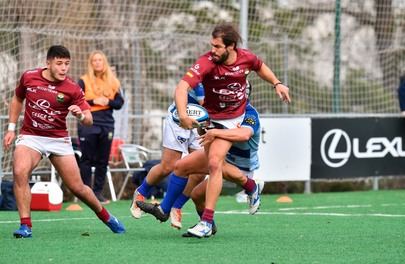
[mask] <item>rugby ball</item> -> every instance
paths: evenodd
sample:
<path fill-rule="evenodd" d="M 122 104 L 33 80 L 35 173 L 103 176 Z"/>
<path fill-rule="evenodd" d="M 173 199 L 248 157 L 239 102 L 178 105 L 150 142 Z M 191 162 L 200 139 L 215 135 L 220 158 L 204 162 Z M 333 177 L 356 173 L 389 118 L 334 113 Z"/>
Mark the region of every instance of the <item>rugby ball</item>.
<path fill-rule="evenodd" d="M 187 107 L 186 111 L 188 116 L 196 120 L 200 123 L 207 121 L 209 119 L 209 115 L 206 109 L 200 105 L 196 104 L 191 104 L 191 103 L 187 105 Z M 177 111 L 177 109 L 175 109 L 172 113 L 172 120 L 178 124 L 180 123 L 179 117 Z"/>

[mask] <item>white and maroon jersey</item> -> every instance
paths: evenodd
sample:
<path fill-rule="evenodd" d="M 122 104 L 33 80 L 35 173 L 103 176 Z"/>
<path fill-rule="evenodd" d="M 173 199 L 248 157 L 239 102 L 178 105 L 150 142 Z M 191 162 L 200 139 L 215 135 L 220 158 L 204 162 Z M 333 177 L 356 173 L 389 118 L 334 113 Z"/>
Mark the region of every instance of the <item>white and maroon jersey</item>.
<path fill-rule="evenodd" d="M 207 110 L 211 119 L 231 119 L 242 115 L 245 111 L 247 102 L 246 87 L 246 76 L 252 71 L 258 71 L 264 62 L 248 50 L 237 48 L 237 59 L 233 65 L 216 64 L 212 61 L 211 52 L 208 52 L 200 57 L 181 79 L 185 81 L 192 87 L 196 87 L 198 83 L 203 83 L 205 94 L 204 106 Z"/>
<path fill-rule="evenodd" d="M 66 117 L 69 112 L 68 107 L 71 105 L 78 105 L 83 111 L 91 108 L 85 100 L 84 95 L 80 87 L 73 81 L 67 77 L 62 82 L 52 82 L 44 78 L 42 74 L 43 69 L 39 68 L 34 70 L 26 71 L 21 77 L 20 82 L 15 91 L 16 96 L 25 100 L 25 108 L 23 124 L 20 133 L 22 134 L 49 137 L 64 137 L 68 136 L 66 124 Z"/>

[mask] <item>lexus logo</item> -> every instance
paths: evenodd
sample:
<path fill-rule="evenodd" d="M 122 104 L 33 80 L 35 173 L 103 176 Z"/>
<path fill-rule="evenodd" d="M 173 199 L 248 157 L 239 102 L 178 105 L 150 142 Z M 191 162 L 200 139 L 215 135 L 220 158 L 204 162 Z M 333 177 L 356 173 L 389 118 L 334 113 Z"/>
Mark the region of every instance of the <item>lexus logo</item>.
<path fill-rule="evenodd" d="M 51 106 L 50 105 L 49 101 L 48 101 L 44 99 L 41 99 L 37 100 L 35 104 L 41 109 L 47 109 Z"/>
<path fill-rule="evenodd" d="M 336 168 L 343 166 L 348 161 L 352 154 L 355 158 L 360 159 L 380 158 L 384 158 L 388 155 L 390 155 L 394 158 L 401 158 L 405 157 L 405 153 L 402 142 L 402 137 L 395 137 L 391 140 L 386 137 L 371 137 L 360 147 L 360 138 L 354 138 L 351 140 L 346 132 L 340 129 L 332 129 L 323 136 L 320 147 L 321 157 L 325 164 L 331 167 Z M 339 145 L 340 151 L 339 153 L 337 149 Z"/>
<path fill-rule="evenodd" d="M 321 141 L 321 156 L 323 161 L 329 166 L 335 168 L 343 166 L 348 160 L 350 156 L 351 152 L 351 144 L 350 139 L 347 133 L 340 129 L 332 129 L 326 133 L 323 137 Z M 341 140 L 344 145 L 345 151 L 341 152 L 337 152 L 337 146 Z M 329 145 L 327 146 L 327 142 Z"/>

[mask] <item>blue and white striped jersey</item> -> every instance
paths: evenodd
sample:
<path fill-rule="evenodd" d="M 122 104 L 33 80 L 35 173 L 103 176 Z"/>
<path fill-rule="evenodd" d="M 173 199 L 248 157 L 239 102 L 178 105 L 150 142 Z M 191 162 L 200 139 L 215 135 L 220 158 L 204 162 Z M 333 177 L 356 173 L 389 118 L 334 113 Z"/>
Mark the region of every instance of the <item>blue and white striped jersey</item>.
<path fill-rule="evenodd" d="M 202 84 L 200 82 L 195 88 L 191 89 L 188 92 L 188 103 L 199 104 L 197 105 L 201 104 L 198 102 L 204 99 L 204 88 Z M 175 110 L 176 106 L 174 101 L 169 107 L 168 110 L 169 112 L 173 112 Z"/>
<path fill-rule="evenodd" d="M 226 157 L 227 162 L 236 166 L 241 170 L 246 171 L 253 171 L 259 168 L 258 149 L 260 138 L 260 131 L 261 133 L 259 117 L 258 113 L 254 107 L 249 104 L 247 104 L 246 111 L 244 119 L 240 127 L 248 127 L 253 130 L 253 134 L 251 138 L 247 141 L 243 142 L 234 142 L 228 153 Z"/>
<path fill-rule="evenodd" d="M 195 88 L 191 89 L 188 93 L 188 103 L 190 103 L 199 104 L 199 100 L 200 101 L 204 99 L 204 88 L 202 84 L 200 82 Z"/>

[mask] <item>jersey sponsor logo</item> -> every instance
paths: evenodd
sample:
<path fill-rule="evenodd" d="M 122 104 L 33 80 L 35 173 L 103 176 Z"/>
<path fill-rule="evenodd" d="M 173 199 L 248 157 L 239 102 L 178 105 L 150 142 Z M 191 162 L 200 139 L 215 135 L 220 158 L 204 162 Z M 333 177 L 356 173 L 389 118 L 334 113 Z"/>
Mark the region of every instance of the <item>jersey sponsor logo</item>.
<path fill-rule="evenodd" d="M 232 83 L 227 85 L 227 89 L 219 89 L 213 88 L 213 93 L 219 94 L 219 99 L 224 102 L 233 102 L 235 101 L 244 99 L 246 97 L 246 93 L 241 84 L 239 83 Z"/>
<path fill-rule="evenodd" d="M 35 102 L 35 106 L 31 106 L 39 110 L 48 109 L 50 106 L 50 102 L 44 99 L 39 99 Z"/>
<path fill-rule="evenodd" d="M 38 121 L 32 120 L 32 125 L 33 127 L 45 130 L 50 129 L 54 129 L 55 127 L 49 124 L 44 124 L 36 122 Z"/>
<path fill-rule="evenodd" d="M 243 86 L 239 83 L 231 83 L 227 85 L 228 88 L 233 90 L 238 89 L 239 89 Z"/>
<path fill-rule="evenodd" d="M 215 75 L 214 78 L 214 80 L 224 80 L 227 78 L 224 76 L 219 76 Z"/>
<path fill-rule="evenodd" d="M 330 167 L 337 168 L 342 166 L 348 161 L 352 154 L 356 158 L 360 159 L 365 158 L 383 158 L 390 153 L 394 157 L 405 157 L 405 150 L 403 150 L 402 137 L 396 137 L 391 140 L 385 137 L 372 137 L 368 139 L 364 146 L 366 151 L 360 151 L 360 142 L 359 138 L 354 138 L 351 140 L 348 134 L 344 130 L 338 129 L 331 129 L 323 137 L 321 141 L 321 155 L 323 162 Z"/>
<path fill-rule="evenodd" d="M 246 117 L 244 121 L 246 123 L 253 126 L 254 125 L 256 124 L 256 119 L 254 117 L 248 116 L 250 117 Z"/>
<path fill-rule="evenodd" d="M 54 122 L 53 121 L 55 120 L 54 117 L 43 113 L 33 112 L 32 111 L 31 116 L 36 117 L 43 120 L 48 121 Z"/>
<path fill-rule="evenodd" d="M 29 92 L 36 93 L 36 89 L 31 87 L 27 87 L 27 92 Z"/>
<path fill-rule="evenodd" d="M 201 65 L 197 64 L 195 65 L 191 68 L 189 69 L 197 75 L 200 75 L 200 72 L 198 71 L 200 67 L 200 66 Z"/>
<path fill-rule="evenodd" d="M 33 102 L 28 102 L 28 106 L 32 108 L 33 109 L 42 111 L 49 115 L 57 115 L 61 114 L 61 112 L 50 109 L 50 102 L 44 99 L 38 99 L 36 102 L 32 103 Z"/>
<path fill-rule="evenodd" d="M 232 68 L 232 72 L 225 72 L 225 76 L 232 76 L 240 74 L 244 74 L 245 76 L 245 71 L 244 69 L 240 69 L 239 66 L 235 66 L 237 67 Z"/>
<path fill-rule="evenodd" d="M 177 140 L 182 144 L 184 144 L 185 143 L 187 139 L 179 136 L 177 136 Z"/>
<path fill-rule="evenodd" d="M 56 97 L 56 98 L 59 103 L 63 103 L 64 101 L 64 94 L 62 93 L 58 93 Z"/>
<path fill-rule="evenodd" d="M 35 93 L 36 93 L 38 89 L 39 90 L 52 93 L 58 93 L 55 90 L 56 87 L 54 86 L 43 87 L 41 86 L 37 86 L 35 87 L 27 87 L 27 91 L 29 91 Z"/>

